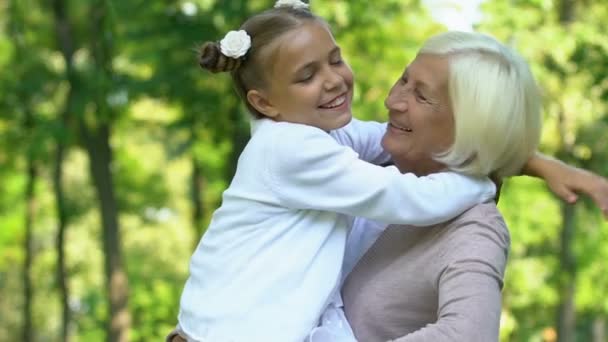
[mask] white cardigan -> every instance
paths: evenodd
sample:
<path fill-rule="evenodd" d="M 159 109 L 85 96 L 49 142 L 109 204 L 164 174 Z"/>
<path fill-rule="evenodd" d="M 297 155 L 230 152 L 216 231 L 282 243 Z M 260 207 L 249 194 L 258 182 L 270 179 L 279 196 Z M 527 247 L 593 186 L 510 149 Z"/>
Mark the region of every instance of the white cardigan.
<path fill-rule="evenodd" d="M 354 120 L 347 126 L 330 134 L 311 126 L 262 119 L 256 122 L 252 137 L 240 157 L 233 181 L 224 193 L 221 207 L 215 211 L 212 220 L 191 259 L 190 274 L 181 297 L 178 329 L 192 341 L 230 341 L 299 342 L 304 340 L 318 320 L 330 300 L 332 291 L 339 285 L 346 238 L 353 216 L 361 216 L 389 223 L 427 225 L 447 220 L 475 204 L 493 197 L 496 189 L 488 179 L 476 179 L 448 172 L 422 177 L 401 173 L 394 167 L 379 167 L 363 160 L 379 163 L 387 159 L 380 146 L 380 140 L 386 129 L 385 125 Z"/>

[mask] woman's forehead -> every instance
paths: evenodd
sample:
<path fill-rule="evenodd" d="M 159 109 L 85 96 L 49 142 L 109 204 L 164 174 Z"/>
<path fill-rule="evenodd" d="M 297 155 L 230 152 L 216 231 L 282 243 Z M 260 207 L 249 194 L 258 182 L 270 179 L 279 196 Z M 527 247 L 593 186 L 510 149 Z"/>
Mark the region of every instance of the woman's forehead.
<path fill-rule="evenodd" d="M 405 71 L 405 75 L 418 86 L 427 90 L 438 94 L 447 90 L 447 83 L 449 71 L 449 65 L 447 57 L 428 54 L 419 54 L 407 67 Z"/>

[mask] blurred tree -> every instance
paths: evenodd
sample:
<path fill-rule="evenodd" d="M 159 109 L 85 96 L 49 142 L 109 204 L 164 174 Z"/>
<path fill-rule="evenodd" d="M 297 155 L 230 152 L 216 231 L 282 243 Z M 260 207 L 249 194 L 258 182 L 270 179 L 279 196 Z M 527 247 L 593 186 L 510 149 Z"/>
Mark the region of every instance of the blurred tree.
<path fill-rule="evenodd" d="M 32 340 L 68 340 L 92 341 L 119 339 L 128 330 L 131 341 L 159 340 L 174 326 L 193 241 L 197 242 L 233 173 L 239 153 L 249 137 L 249 118 L 232 89 L 228 74 L 213 75 L 198 69 L 195 50 L 201 42 L 219 40 L 227 31 L 238 28 L 248 15 L 272 7 L 273 0 L 229 1 L 207 0 L 51 1 L 13 0 L 0 3 L 0 152 L 0 337 L 23 340 L 21 329 L 27 321 L 21 294 L 27 281 L 13 265 L 22 263 L 28 252 L 23 243 L 27 207 L 23 197 L 28 185 L 27 157 L 31 151 L 41 179 L 49 178 L 52 187 L 38 180 L 35 194 L 38 207 L 32 223 L 35 258 L 30 261 Z M 569 251 L 568 260 L 575 260 L 572 309 L 576 312 L 575 339 L 603 341 L 608 304 L 603 292 L 608 286 L 605 260 L 608 256 L 608 230 L 596 211 L 585 198 L 570 215 L 560 215 L 560 205 L 539 181 L 524 178 L 508 181 L 500 203 L 513 237 L 504 295 L 502 340 L 539 341 L 556 336 L 556 314 L 561 301 L 560 278 L 566 273 L 559 257 L 560 250 Z M 601 1 L 576 2 L 572 23 L 566 26 L 559 20 L 563 2 L 493 0 L 483 3 L 486 21 L 478 28 L 514 45 L 529 61 L 545 92 L 545 130 L 542 150 L 554 154 L 569 145 L 562 159 L 608 175 L 607 102 L 608 44 L 606 40 L 608 5 Z M 444 29 L 432 22 L 419 1 L 380 0 L 373 3 L 336 0 L 311 2 L 313 11 L 327 20 L 356 76 L 354 112 L 358 118 L 385 120 L 384 97 L 425 38 Z M 25 43 L 20 53 L 12 31 L 16 21 Z M 25 129 L 25 108 L 30 108 L 32 129 Z M 573 229 L 565 232 L 563 218 L 570 217 Z M 121 274 L 125 287 L 115 286 L 116 274 Z M 125 317 L 127 305 L 133 323 L 127 328 Z M 48 270 L 57 267 L 57 277 L 47 277 Z M 115 328 L 108 332 L 105 323 L 114 320 Z M 20 16 L 13 16 L 13 7 L 21 10 Z"/>
<path fill-rule="evenodd" d="M 67 3 L 62 0 L 55 0 L 53 6 L 58 46 L 64 61 L 68 90 L 63 112 L 59 118 L 60 127 L 66 127 L 69 115 L 73 115 L 79 131 L 81 140 L 88 154 L 90 175 L 97 194 L 103 228 L 102 241 L 104 256 L 106 287 L 109 312 L 106 337 L 107 341 L 127 341 L 130 319 L 127 305 L 128 291 L 128 282 L 123 262 L 118 213 L 118 201 L 115 194 L 114 186 L 115 182 L 111 166 L 113 162 L 113 153 L 110 141 L 112 127 L 117 115 L 114 108 L 117 99 L 113 98 L 114 80 L 113 64 L 114 52 L 114 35 L 111 14 L 111 4 L 106 0 L 93 1 L 89 6 L 89 16 L 91 20 L 89 24 L 90 54 L 92 58 L 92 66 L 85 75 L 87 84 L 81 81 L 75 70 L 73 61 L 75 41 L 72 26 L 66 13 Z M 59 262 L 63 317 L 62 324 L 62 335 L 67 339 L 69 318 L 67 283 L 61 281 L 64 279 L 62 236 L 66 225 L 62 225 L 59 230 L 57 242 L 58 248 Z M 60 207 L 63 202 L 61 192 L 61 169 L 64 144 L 62 135 L 57 141 L 57 154 L 55 180 L 56 197 L 60 222 L 65 223 L 65 208 Z M 84 97 L 77 100 L 76 91 L 85 85 L 88 98 Z M 76 107 L 76 101 L 83 101 Z M 90 102 L 93 106 L 83 105 Z"/>
<path fill-rule="evenodd" d="M 20 63 L 18 68 L 14 71 L 16 76 L 15 91 L 14 111 L 20 119 L 17 123 L 22 128 L 25 139 L 25 148 L 23 152 L 25 159 L 26 184 L 24 193 L 25 209 L 23 245 L 25 257 L 22 271 L 23 279 L 23 324 L 22 337 L 24 341 L 32 341 L 35 334 L 32 311 L 33 289 L 32 266 L 34 257 L 33 238 L 33 231 L 36 218 L 36 196 L 35 189 L 39 174 L 37 157 L 35 151 L 36 125 L 33 110 L 32 95 L 27 88 L 28 76 L 37 61 L 27 58 L 28 50 L 24 29 L 25 25 L 22 4 L 12 0 L 10 4 L 10 34 L 13 41 L 14 51 L 13 58 L 15 62 L 25 60 L 25 63 Z"/>
<path fill-rule="evenodd" d="M 60 294 L 61 308 L 61 341 L 66 342 L 70 340 L 69 329 L 71 318 L 69 303 L 70 296 L 66 258 L 65 237 L 70 218 L 66 203 L 64 184 L 64 169 L 65 153 L 68 137 L 68 122 L 70 115 L 74 116 L 74 111 L 76 95 L 76 75 L 73 62 L 74 49 L 73 34 L 66 10 L 66 3 L 62 0 L 53 0 L 52 6 L 55 22 L 55 32 L 57 39 L 57 46 L 62 55 L 65 62 L 65 74 L 69 87 L 66 97 L 64 107 L 56 121 L 58 127 L 55 137 L 55 155 L 53 175 L 52 179 L 55 198 L 57 222 L 56 248 L 57 256 L 57 282 Z"/>
<path fill-rule="evenodd" d="M 103 230 L 103 243 L 107 296 L 109 303 L 109 315 L 106 340 L 116 342 L 127 341 L 131 318 L 127 307 L 128 295 L 128 279 L 123 265 L 117 202 L 114 187 L 114 182 L 111 167 L 113 159 L 110 141 L 112 126 L 116 114 L 113 109 L 110 97 L 114 88 L 113 80 L 114 76 L 113 66 L 114 50 L 114 24 L 112 20 L 112 4 L 107 0 L 94 0 L 90 8 L 90 49 L 95 69 L 94 87 L 91 88 L 94 106 L 94 114 L 87 121 L 82 114 L 79 118 L 79 125 L 84 145 L 88 153 L 90 172 L 98 197 L 101 211 Z"/>
<path fill-rule="evenodd" d="M 607 112 L 606 101 L 602 94 L 606 93 L 605 75 L 608 71 L 606 64 L 608 51 L 605 39 L 600 38 L 606 28 L 605 18 L 608 8 L 604 1 L 588 1 L 584 3 L 572 1 L 496 1 L 484 3 L 486 18 L 480 28 L 511 42 L 530 62 L 544 92 L 545 122 L 543 149 L 572 164 L 584 167 L 604 175 L 608 174 L 606 163 L 606 144 L 601 131 L 605 132 Z M 515 314 L 517 326 L 511 337 L 515 340 L 527 340 L 544 329 L 547 335 L 555 334 L 558 341 L 591 340 L 594 319 L 579 321 L 574 318 L 590 309 L 601 317 L 606 315 L 606 301 L 587 302 L 587 298 L 601 287 L 607 280 L 592 270 L 602 254 L 596 242 L 605 235 L 598 227 L 603 227 L 597 210 L 590 205 L 588 199 L 574 206 L 561 203 L 559 212 L 547 207 L 538 211 L 546 218 L 536 218 L 537 224 L 532 225 L 528 206 L 518 207 L 522 214 L 516 214 L 506 205 L 502 206 L 509 222 L 517 215 L 521 224 L 513 225 L 513 246 L 506 287 L 505 306 Z M 513 270 L 522 266 L 530 267 L 538 262 L 538 272 L 520 273 L 530 278 L 539 278 L 538 288 L 526 288 L 537 281 L 516 279 Z M 547 311 L 547 307 L 555 308 L 557 319 Z M 541 294 L 537 297 L 524 295 L 524 291 Z M 588 284 L 587 277 L 594 277 L 595 285 Z M 531 196 L 527 202 L 536 201 Z M 533 235 L 537 241 L 531 242 Z"/>

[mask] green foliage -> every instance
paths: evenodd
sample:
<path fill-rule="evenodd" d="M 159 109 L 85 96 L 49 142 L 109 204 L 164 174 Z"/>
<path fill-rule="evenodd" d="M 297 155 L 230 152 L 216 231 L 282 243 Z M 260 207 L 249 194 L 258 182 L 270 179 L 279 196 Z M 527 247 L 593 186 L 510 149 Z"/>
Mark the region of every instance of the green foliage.
<path fill-rule="evenodd" d="M 585 6 L 574 2 L 574 19 L 567 23 L 560 20 L 560 9 L 564 2 L 550 1 L 518 1 L 514 7 L 512 1 L 492 1 L 485 4 L 487 16 L 481 27 L 514 45 L 530 62 L 543 90 L 545 99 L 545 125 L 542 148 L 569 162 L 604 175 L 608 174 L 606 135 L 608 112 L 606 93 L 606 83 L 608 51 L 605 39 L 607 4 L 600 1 L 589 1 Z M 509 336 L 509 340 L 529 340 L 547 329 L 554 329 L 559 301 L 558 283 L 563 270 L 558 258 L 561 247 L 562 211 L 554 204 L 545 208 L 537 207 L 541 203 L 550 203 L 530 196 L 521 203 L 509 201 L 502 208 L 513 235 L 512 252 L 505 292 L 505 306 L 513 309 L 514 320 L 520 323 Z M 575 233 L 571 247 L 576 259 L 576 285 L 575 302 L 577 315 L 582 314 L 588 321 L 578 319 L 577 334 L 583 340 L 590 340 L 593 319 L 606 316 L 606 303 L 600 293 L 606 288 L 606 277 L 602 266 L 606 239 L 606 225 L 589 199 L 584 199 L 576 206 Z M 525 272 L 518 270 L 519 266 L 543 260 L 536 269 Z M 527 196 L 532 195 L 528 186 L 516 192 Z M 529 239 L 536 234 L 539 238 L 535 243 Z M 531 282 L 535 284 L 535 288 L 522 286 Z"/>
<path fill-rule="evenodd" d="M 69 88 L 49 2 L 18 0 L 0 6 L 0 218 L 0 337 L 17 339 L 21 331 L 23 305 L 22 276 L 25 210 L 26 156 L 33 156 L 40 166 L 40 178 L 36 186 L 36 220 L 34 226 L 34 327 L 40 340 L 59 341 L 59 297 L 55 272 L 57 266 L 55 244 L 57 221 L 52 183 L 56 139 L 65 143 L 64 182 L 69 223 L 66 238 L 68 278 L 72 322 L 70 334 L 78 341 L 99 341 L 105 339 L 106 299 L 99 208 L 91 181 L 81 132 L 75 120 L 81 117 L 93 128 L 104 122 L 112 122 L 113 174 L 119 203 L 122 240 L 130 287 L 129 306 L 132 316 L 131 341 L 160 340 L 175 324 L 181 289 L 187 276 L 189 256 L 200 232 L 194 230 L 191 180 L 193 163 L 201 167 L 203 225 L 208 221 L 230 179 L 239 149 L 247 138 L 248 119 L 231 86 L 229 76 L 201 71 L 196 62 L 196 49 L 202 42 L 219 40 L 226 31 L 237 28 L 248 15 L 270 7 L 273 1 L 260 0 L 244 1 L 193 0 L 165 1 L 110 1 L 108 29 L 113 54 L 111 78 L 94 64 L 91 11 L 92 1 L 67 1 L 67 11 L 73 31 L 75 79 L 73 103 L 65 103 Z M 608 3 L 592 0 L 577 6 L 576 19 L 568 25 L 559 22 L 559 2 L 551 0 L 494 0 L 483 2 L 484 20 L 477 28 L 513 45 L 529 62 L 543 90 L 545 123 L 542 150 L 604 175 L 608 175 L 608 51 L 607 28 Z M 560 296 L 557 285 L 562 269 L 559 258 L 563 206 L 540 181 L 521 177 L 506 182 L 499 205 L 511 230 L 511 253 L 504 287 L 502 341 L 540 341 L 553 330 Z M 384 97 L 425 38 L 444 29 L 432 21 L 420 1 L 380 0 L 374 2 L 337 0 L 312 2 L 312 9 L 328 21 L 356 77 L 354 107 L 357 118 L 385 120 Z M 608 316 L 608 301 L 604 294 L 608 284 L 605 261 L 608 256 L 608 226 L 589 199 L 583 198 L 575 209 L 576 234 L 572 247 L 577 260 L 576 287 L 577 333 L 581 340 L 589 340 L 594 320 Z M 101 103 L 111 115 L 98 117 L 93 100 L 107 92 Z M 59 120 L 67 105 L 69 117 L 65 123 Z M 26 113 L 33 116 L 33 124 L 25 125 Z"/>

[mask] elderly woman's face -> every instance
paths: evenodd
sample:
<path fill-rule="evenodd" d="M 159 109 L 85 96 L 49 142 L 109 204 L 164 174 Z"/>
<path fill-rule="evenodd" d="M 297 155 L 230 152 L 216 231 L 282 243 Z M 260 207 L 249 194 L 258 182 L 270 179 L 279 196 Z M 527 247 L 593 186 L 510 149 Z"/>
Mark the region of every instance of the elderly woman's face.
<path fill-rule="evenodd" d="M 382 146 L 391 154 L 396 165 L 403 172 L 414 172 L 420 175 L 437 171 L 445 167 L 432 160 L 433 153 L 441 152 L 450 147 L 454 139 L 454 122 L 448 94 L 448 60 L 444 57 L 421 54 L 408 66 L 402 76 L 394 85 L 385 101 L 385 105 L 389 112 L 389 125 L 382 141 Z"/>

